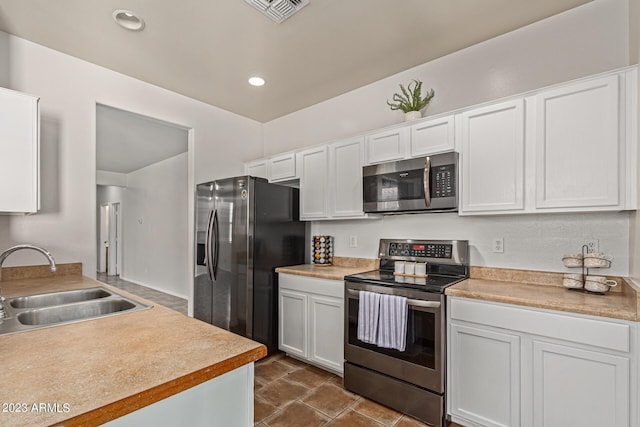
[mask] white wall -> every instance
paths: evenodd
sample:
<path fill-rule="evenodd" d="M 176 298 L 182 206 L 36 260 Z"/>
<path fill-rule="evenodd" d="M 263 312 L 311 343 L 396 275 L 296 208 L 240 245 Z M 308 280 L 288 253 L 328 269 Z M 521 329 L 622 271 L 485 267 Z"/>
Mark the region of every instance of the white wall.
<path fill-rule="evenodd" d="M 126 180 L 127 178 L 125 173 L 120 173 L 107 171 L 97 170 L 96 173 L 96 184 L 99 186 L 115 186 L 126 187 Z"/>
<path fill-rule="evenodd" d="M 6 33 L 0 32 L 0 87 L 9 87 L 9 61 L 4 59 L 9 57 L 9 35 Z"/>
<path fill-rule="evenodd" d="M 184 298 L 189 298 L 192 273 L 187 256 L 190 232 L 188 222 L 188 200 L 189 188 L 187 180 L 187 153 L 179 155 L 127 174 L 127 188 L 123 191 L 124 201 L 121 211 L 123 221 L 122 278 L 143 285 Z"/>
<path fill-rule="evenodd" d="M 59 262 L 82 262 L 84 275 L 94 277 L 96 269 L 96 166 L 95 119 L 96 103 L 102 104 L 184 126 L 191 129 L 189 160 L 191 169 L 189 188 L 193 188 L 197 182 L 243 173 L 243 161 L 262 156 L 261 125 L 257 122 L 81 60 L 13 36 L 0 32 L 0 63 L 9 65 L 8 87 L 41 97 L 41 131 L 42 211 L 35 215 L 0 220 L 0 248 L 23 242 L 31 242 L 49 249 Z M 42 262 L 33 251 L 22 251 L 7 259 L 7 265 L 22 265 Z"/>
<path fill-rule="evenodd" d="M 376 258 L 379 238 L 459 239 L 471 241 L 471 265 L 546 271 L 565 271 L 561 261 L 563 254 L 580 252 L 585 239 L 599 239 L 599 250 L 615 256 L 611 267 L 604 274 L 628 276 L 629 213 L 563 214 L 460 217 L 454 213 L 433 213 L 384 216 L 378 220 L 319 221 L 312 223 L 311 235 L 333 235 L 335 244 L 335 254 L 340 256 Z M 492 238 L 504 237 L 504 253 L 492 253 L 491 248 Z M 357 236 L 358 248 L 348 248 L 349 236 Z"/>
<path fill-rule="evenodd" d="M 390 111 L 385 101 L 398 89 L 398 83 L 408 84 L 412 79 L 421 79 L 427 88 L 433 87 L 437 95 L 424 113 L 431 115 L 519 93 L 584 76 L 628 65 L 628 0 L 598 0 L 580 7 L 405 71 L 342 95 L 264 124 L 265 156 L 306 146 L 352 136 L 402 121 L 402 112 Z"/>

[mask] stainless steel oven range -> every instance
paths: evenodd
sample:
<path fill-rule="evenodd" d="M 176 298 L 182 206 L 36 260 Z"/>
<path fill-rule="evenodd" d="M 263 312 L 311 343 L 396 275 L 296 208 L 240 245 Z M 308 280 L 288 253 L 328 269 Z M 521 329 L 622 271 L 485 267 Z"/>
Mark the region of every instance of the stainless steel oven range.
<path fill-rule="evenodd" d="M 445 426 L 445 383 L 446 343 L 445 288 L 469 277 L 469 254 L 468 241 L 448 240 L 381 239 L 379 246 L 380 270 L 345 276 L 345 349 L 344 384 L 346 389 L 422 420 L 435 426 Z M 407 297 L 406 345 L 404 351 L 368 343 L 358 339 L 358 325 L 360 301 L 361 291 Z M 426 277 L 395 274 L 396 261 L 426 263 Z"/>

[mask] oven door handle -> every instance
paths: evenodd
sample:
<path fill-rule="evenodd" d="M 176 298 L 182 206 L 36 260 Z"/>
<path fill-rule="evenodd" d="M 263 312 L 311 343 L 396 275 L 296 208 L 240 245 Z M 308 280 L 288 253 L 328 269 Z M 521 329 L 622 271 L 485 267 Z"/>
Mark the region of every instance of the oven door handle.
<path fill-rule="evenodd" d="M 429 301 L 413 299 L 407 299 L 408 305 L 413 307 L 434 308 L 440 308 L 441 304 L 439 301 Z M 348 289 L 347 291 L 349 295 L 356 297 L 355 299 L 359 299 L 359 291 Z"/>

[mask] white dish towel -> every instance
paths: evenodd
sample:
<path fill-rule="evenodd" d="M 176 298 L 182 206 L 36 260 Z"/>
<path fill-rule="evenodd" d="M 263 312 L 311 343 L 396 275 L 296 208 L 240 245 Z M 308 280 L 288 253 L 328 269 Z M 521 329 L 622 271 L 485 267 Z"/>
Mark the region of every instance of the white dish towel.
<path fill-rule="evenodd" d="M 382 294 L 380 298 L 379 318 L 376 345 L 380 347 L 395 349 L 401 351 L 405 351 L 406 347 L 407 323 L 408 319 L 408 305 L 407 298 L 400 296 Z"/>
<path fill-rule="evenodd" d="M 359 301 L 358 322 L 357 339 L 363 342 L 376 345 L 377 343 L 380 300 L 381 294 L 365 291 L 359 291 Z"/>

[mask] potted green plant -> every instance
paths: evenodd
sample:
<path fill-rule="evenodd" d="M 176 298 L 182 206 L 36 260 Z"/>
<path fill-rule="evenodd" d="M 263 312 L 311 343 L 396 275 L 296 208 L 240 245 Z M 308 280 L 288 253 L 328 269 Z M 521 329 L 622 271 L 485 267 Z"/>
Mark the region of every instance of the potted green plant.
<path fill-rule="evenodd" d="M 401 84 L 399 85 L 402 93 L 395 93 L 392 98 L 393 103 L 387 100 L 387 104 L 390 106 L 391 110 L 399 110 L 405 112 L 405 121 L 417 119 L 422 117 L 421 111 L 427 106 L 436 93 L 431 89 L 422 97 L 422 82 L 414 79 L 406 88 Z"/>

